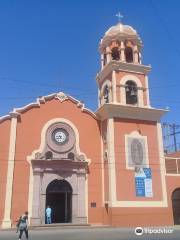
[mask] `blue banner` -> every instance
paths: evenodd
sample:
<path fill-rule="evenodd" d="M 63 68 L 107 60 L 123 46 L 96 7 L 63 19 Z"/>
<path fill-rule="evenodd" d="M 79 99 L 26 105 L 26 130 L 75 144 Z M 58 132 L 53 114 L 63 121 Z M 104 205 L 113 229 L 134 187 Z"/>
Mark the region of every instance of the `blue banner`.
<path fill-rule="evenodd" d="M 136 192 L 136 196 L 141 197 L 153 197 L 152 186 L 152 178 L 151 169 L 149 168 L 136 168 L 135 171 L 135 182 Z"/>

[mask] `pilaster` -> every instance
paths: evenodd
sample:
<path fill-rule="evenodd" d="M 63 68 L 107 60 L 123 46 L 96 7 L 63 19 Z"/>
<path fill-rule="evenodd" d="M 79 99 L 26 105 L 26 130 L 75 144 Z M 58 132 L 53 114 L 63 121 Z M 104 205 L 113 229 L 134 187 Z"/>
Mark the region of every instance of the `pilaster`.
<path fill-rule="evenodd" d="M 12 200 L 13 184 L 14 169 L 15 157 L 16 136 L 17 124 L 17 120 L 18 114 L 14 113 L 11 113 L 11 118 L 10 137 L 9 148 L 8 161 L 7 180 L 6 189 L 5 204 L 4 217 L 2 223 L 2 228 L 10 228 L 12 224 L 11 219 Z"/>
<path fill-rule="evenodd" d="M 106 47 L 107 61 L 108 64 L 111 60 L 111 51 L 109 46 L 107 47 Z"/>
<path fill-rule="evenodd" d="M 32 214 L 31 219 L 30 221 L 32 225 L 40 225 L 41 223 L 41 208 L 40 203 L 41 203 L 40 199 L 41 200 L 40 196 L 41 192 L 41 173 L 39 172 L 34 172 L 33 187 L 33 199 Z"/>
<path fill-rule="evenodd" d="M 117 102 L 116 91 L 116 73 L 114 70 L 112 73 L 112 99 L 113 103 L 116 103 Z"/>
<path fill-rule="evenodd" d="M 149 89 L 148 76 L 145 76 L 145 80 L 146 92 L 147 106 L 150 107 L 150 100 L 149 93 Z"/>
<path fill-rule="evenodd" d="M 139 59 L 138 54 L 138 49 L 137 45 L 135 45 L 133 50 L 134 54 L 134 62 L 135 64 L 139 64 L 139 60 L 138 57 Z"/>
<path fill-rule="evenodd" d="M 107 120 L 107 137 L 108 155 L 108 164 L 109 182 L 109 206 L 112 206 L 114 201 L 116 200 L 116 187 L 115 170 L 115 157 L 114 140 L 114 120 L 115 119 L 111 118 Z"/>
<path fill-rule="evenodd" d="M 125 62 L 125 48 L 124 43 L 125 42 L 121 41 L 120 52 L 120 60 L 123 62 Z"/>

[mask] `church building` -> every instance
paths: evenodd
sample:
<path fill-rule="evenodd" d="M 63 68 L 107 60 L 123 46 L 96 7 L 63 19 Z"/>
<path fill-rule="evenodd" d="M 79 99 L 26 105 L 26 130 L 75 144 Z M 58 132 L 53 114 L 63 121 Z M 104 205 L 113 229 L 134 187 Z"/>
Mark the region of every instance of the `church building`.
<path fill-rule="evenodd" d="M 52 208 L 52 223 L 87 224 L 134 227 L 139 226 L 156 226 L 180 224 L 180 210 L 176 203 L 180 204 L 180 161 L 176 159 L 176 164 L 179 168 L 176 173 L 171 171 L 171 160 L 166 164 L 163 148 L 163 143 L 160 119 L 165 114 L 166 110 L 153 108 L 150 102 L 148 82 L 148 77 L 151 67 L 142 63 L 141 52 L 143 45 L 140 37 L 133 27 L 119 23 L 107 30 L 100 42 L 99 46 L 101 66 L 96 78 L 98 91 L 98 107 L 96 112 L 87 109 L 82 102 L 65 93 L 61 92 L 39 97 L 36 101 L 21 108 L 15 108 L 7 115 L 0 118 L 0 220 L 2 228 L 9 228 L 14 225 L 21 214 L 25 211 L 29 211 L 29 225 L 42 225 L 46 223 L 45 216 L 45 210 L 48 205 Z M 176 201 L 173 201 L 172 195 Z"/>

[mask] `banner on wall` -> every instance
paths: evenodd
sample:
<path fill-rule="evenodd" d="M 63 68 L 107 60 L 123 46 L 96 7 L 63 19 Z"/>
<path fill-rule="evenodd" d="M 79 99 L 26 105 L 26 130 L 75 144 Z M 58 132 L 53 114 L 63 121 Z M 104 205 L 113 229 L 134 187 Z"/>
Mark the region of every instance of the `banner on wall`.
<path fill-rule="evenodd" d="M 136 167 L 135 170 L 135 178 L 136 196 L 139 197 L 153 197 L 152 184 L 152 179 L 151 168 L 142 168 Z"/>

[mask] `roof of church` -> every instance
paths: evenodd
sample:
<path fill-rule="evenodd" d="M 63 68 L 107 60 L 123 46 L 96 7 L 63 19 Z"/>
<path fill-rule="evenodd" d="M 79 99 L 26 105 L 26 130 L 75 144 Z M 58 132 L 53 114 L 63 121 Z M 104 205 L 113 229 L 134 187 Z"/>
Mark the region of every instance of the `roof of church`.
<path fill-rule="evenodd" d="M 14 116 L 17 116 L 24 112 L 29 110 L 33 108 L 34 107 L 40 107 L 41 103 L 44 103 L 49 100 L 53 99 L 57 99 L 61 102 L 68 100 L 69 100 L 77 105 L 78 108 L 81 108 L 81 111 L 89 113 L 91 116 L 97 119 L 97 117 L 95 113 L 89 109 L 85 107 L 85 104 L 71 96 L 66 94 L 62 92 L 57 92 L 59 93 L 53 93 L 49 95 L 38 97 L 35 102 L 30 103 L 20 108 L 14 108 L 13 111 L 8 114 L 4 116 L 0 117 L 0 122 L 2 122 L 8 119 L 10 119 Z"/>

